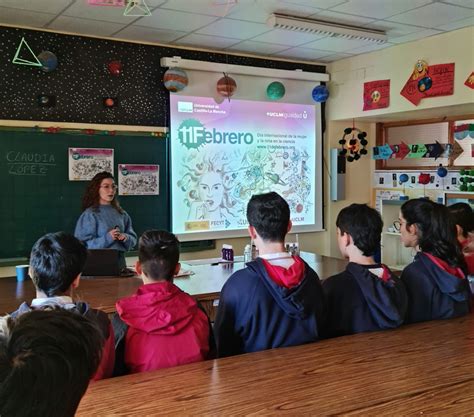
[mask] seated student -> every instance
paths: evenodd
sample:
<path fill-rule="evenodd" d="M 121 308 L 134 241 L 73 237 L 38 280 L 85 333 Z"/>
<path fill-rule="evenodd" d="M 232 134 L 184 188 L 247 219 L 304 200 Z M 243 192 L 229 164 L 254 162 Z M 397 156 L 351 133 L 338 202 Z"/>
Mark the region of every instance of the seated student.
<path fill-rule="evenodd" d="M 150 371 L 200 361 L 207 359 L 210 348 L 211 329 L 208 317 L 199 307 L 193 298 L 173 284 L 173 277 L 180 271 L 179 256 L 179 242 L 174 234 L 164 231 L 148 230 L 139 238 L 139 259 L 136 264 L 136 270 L 143 280 L 143 284 L 133 296 L 121 299 L 115 304 L 120 320 L 114 319 L 114 326 L 117 330 L 116 345 L 120 346 L 121 338 L 125 338 L 124 356 L 123 360 L 128 371 L 132 373 Z M 118 361 L 122 359 L 117 352 Z M 120 326 L 125 323 L 126 329 Z"/>
<path fill-rule="evenodd" d="M 324 306 L 323 295 L 318 275 L 299 256 L 292 256 L 285 251 L 284 240 L 291 227 L 290 212 L 287 202 L 275 192 L 255 196 L 250 199 L 247 208 L 248 231 L 259 251 L 259 257 L 254 261 L 247 263 L 246 268 L 236 272 L 228 279 L 221 292 L 219 306 L 214 326 L 219 357 L 280 347 L 296 345 L 317 341 L 320 337 L 320 330 L 323 320 Z"/>
<path fill-rule="evenodd" d="M 457 231 L 457 237 L 458 241 L 461 245 L 467 266 L 469 276 L 470 275 L 474 275 L 474 213 L 470 205 L 466 203 L 457 203 L 448 207 L 451 214 L 456 225 Z"/>
<path fill-rule="evenodd" d="M 385 265 L 375 262 L 373 257 L 379 247 L 383 224 L 380 214 L 374 209 L 364 204 L 353 204 L 341 210 L 336 220 L 338 244 L 342 255 L 349 260 L 346 270 L 323 281 L 322 286 L 326 298 L 327 314 L 326 328 L 327 336 L 332 337 L 364 332 L 396 328 L 402 324 L 407 308 L 407 295 L 403 283 Z"/>
<path fill-rule="evenodd" d="M 49 309 L 53 307 L 58 307 L 78 313 L 96 322 L 100 329 L 105 340 L 104 351 L 101 363 L 93 379 L 96 380 L 111 377 L 113 372 L 115 357 L 113 329 L 106 313 L 92 308 L 85 302 L 74 302 L 71 296 L 72 291 L 79 286 L 80 276 L 87 257 L 87 251 L 84 245 L 73 236 L 62 232 L 45 234 L 33 246 L 30 257 L 30 269 L 29 273 L 36 288 L 36 298 L 29 304 L 25 302 L 10 316 L 16 317 L 27 312 L 40 309 Z"/>
<path fill-rule="evenodd" d="M 80 401 L 86 390 L 90 380 L 95 373 L 101 357 L 103 339 L 100 331 L 94 323 L 80 315 L 63 309 L 49 311 L 35 311 L 21 315 L 18 319 L 9 318 L 4 321 L 3 331 L 0 330 L 0 416 L 5 417 L 73 417 Z"/>
<path fill-rule="evenodd" d="M 404 246 L 414 248 L 418 251 L 413 262 L 404 268 L 401 278 L 407 289 L 409 301 L 406 322 L 417 322 L 430 320 L 451 318 L 467 314 L 470 309 L 469 302 L 470 292 L 465 273 L 465 262 L 459 245 L 456 238 L 456 228 L 446 207 L 423 198 L 408 201 L 402 205 L 400 213 L 400 226 L 401 240 Z"/>

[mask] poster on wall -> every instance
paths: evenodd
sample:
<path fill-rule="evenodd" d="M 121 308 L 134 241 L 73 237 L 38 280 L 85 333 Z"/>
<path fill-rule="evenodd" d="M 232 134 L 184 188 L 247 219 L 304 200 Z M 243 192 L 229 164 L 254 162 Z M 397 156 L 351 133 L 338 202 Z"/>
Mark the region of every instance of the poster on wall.
<path fill-rule="evenodd" d="M 472 89 L 474 89 L 474 70 L 466 80 L 464 84 L 468 87 Z"/>
<path fill-rule="evenodd" d="M 118 169 L 118 177 L 119 195 L 125 196 L 130 195 L 159 195 L 159 165 L 131 164 L 119 164 Z"/>
<path fill-rule="evenodd" d="M 415 105 L 419 104 L 423 98 L 452 95 L 454 90 L 454 75 L 455 63 L 433 65 L 429 65 L 424 61 L 420 60 L 416 63 L 415 68 L 400 93 L 404 97 L 409 101 Z"/>
<path fill-rule="evenodd" d="M 69 181 L 89 181 L 98 173 L 104 171 L 110 172 L 113 176 L 114 158 L 114 149 L 94 148 L 68 148 Z"/>
<path fill-rule="evenodd" d="M 363 107 L 363 111 L 374 110 L 389 107 L 390 93 L 390 80 L 388 79 L 386 80 L 380 80 L 368 82 L 364 83 L 364 87 L 363 98 L 364 102 Z"/>

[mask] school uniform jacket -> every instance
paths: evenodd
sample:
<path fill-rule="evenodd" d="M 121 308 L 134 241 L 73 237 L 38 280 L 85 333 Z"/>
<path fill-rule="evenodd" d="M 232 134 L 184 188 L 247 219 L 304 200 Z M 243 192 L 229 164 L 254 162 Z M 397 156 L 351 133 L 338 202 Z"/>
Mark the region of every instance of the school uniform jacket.
<path fill-rule="evenodd" d="M 43 309 L 47 309 L 53 307 L 59 307 L 74 312 L 83 316 L 96 323 L 104 339 L 104 343 L 101 361 L 95 374 L 91 380 L 97 380 L 110 378 L 113 374 L 115 359 L 114 334 L 110 320 L 105 312 L 91 308 L 86 302 L 64 302 L 64 299 L 69 299 L 69 297 L 51 297 L 40 303 L 40 305 L 29 305 L 24 301 L 17 310 L 10 315 L 15 318 L 20 315 L 34 310 Z"/>
<path fill-rule="evenodd" d="M 470 310 L 470 291 L 467 279 L 463 275 L 462 270 L 456 275 L 446 270 L 439 261 L 433 262 L 437 259 L 421 252 L 417 252 L 413 262 L 404 269 L 401 278 L 407 289 L 409 304 L 406 320 L 408 322 L 417 322 L 440 319 L 446 319 L 461 316 L 467 314 Z"/>
<path fill-rule="evenodd" d="M 279 285 L 270 277 L 265 267 L 263 259 L 258 258 L 254 261 L 247 263 L 247 267 L 234 273 L 228 280 L 222 289 L 214 329 L 219 357 L 280 347 L 297 345 L 317 341 L 320 337 L 320 331 L 319 327 L 324 318 L 324 303 L 320 280 L 315 271 L 302 261 L 301 274 L 298 284 L 290 288 Z"/>
<path fill-rule="evenodd" d="M 407 308 L 407 295 L 406 290 L 401 280 L 392 273 L 386 266 L 381 264 L 365 265 L 350 262 L 347 266 L 346 270 L 323 281 L 322 286 L 326 298 L 327 314 L 325 336 L 332 337 L 372 331 L 396 328 L 403 323 Z M 381 277 L 370 271 L 377 268 L 383 268 L 383 273 Z"/>
<path fill-rule="evenodd" d="M 129 373 L 150 371 L 200 361 L 207 359 L 210 348 L 210 327 L 208 318 L 190 295 L 184 292 L 171 282 L 162 281 L 154 283 L 142 285 L 133 296 L 121 299 L 115 304 L 119 316 L 126 326 L 124 356 L 125 365 Z M 117 345 L 121 342 L 116 340 Z"/>

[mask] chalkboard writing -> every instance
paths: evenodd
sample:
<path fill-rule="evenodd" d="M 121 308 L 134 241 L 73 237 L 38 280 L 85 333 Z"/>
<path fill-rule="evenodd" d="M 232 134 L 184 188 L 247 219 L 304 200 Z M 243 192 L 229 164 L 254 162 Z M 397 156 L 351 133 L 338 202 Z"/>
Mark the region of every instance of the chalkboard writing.
<path fill-rule="evenodd" d="M 137 164 L 155 164 L 160 166 L 160 196 L 124 196 L 120 198 L 121 205 L 131 216 L 134 228 L 138 234 L 150 228 L 169 229 L 168 145 L 166 139 L 149 136 L 105 136 L 69 134 L 65 133 L 48 134 L 29 130 L 30 131 L 0 131 L 0 187 L 2 194 L 0 201 L 0 259 L 28 256 L 34 242 L 45 233 L 62 230 L 73 234 L 76 221 L 81 212 L 81 200 L 87 181 L 69 181 L 68 170 L 68 148 L 105 148 L 114 149 L 114 170 L 118 173 L 118 163 Z"/>

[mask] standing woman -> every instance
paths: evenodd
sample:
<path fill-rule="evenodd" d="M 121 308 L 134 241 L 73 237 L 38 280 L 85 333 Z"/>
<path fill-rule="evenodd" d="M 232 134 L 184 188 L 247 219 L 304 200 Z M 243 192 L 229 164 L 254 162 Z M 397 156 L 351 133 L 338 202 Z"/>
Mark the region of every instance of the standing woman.
<path fill-rule="evenodd" d="M 115 249 L 119 251 L 119 260 L 121 269 L 125 267 L 125 252 L 133 248 L 136 244 L 137 240 L 137 236 L 132 227 L 132 223 L 130 217 L 120 206 L 116 196 L 116 187 L 113 175 L 105 171 L 95 175 L 88 185 L 82 200 L 82 213 L 77 222 L 74 235 L 85 244 L 88 249 Z"/>
<path fill-rule="evenodd" d="M 409 301 L 406 322 L 417 322 L 430 320 L 451 318 L 467 314 L 470 310 L 470 291 L 466 275 L 466 265 L 457 239 L 456 228 L 446 207 L 426 199 L 421 198 L 408 201 L 402 205 L 399 220 L 399 227 L 401 235 L 401 240 L 404 246 L 415 248 L 417 252 L 413 262 L 404 269 L 401 276 L 407 290 Z"/>

